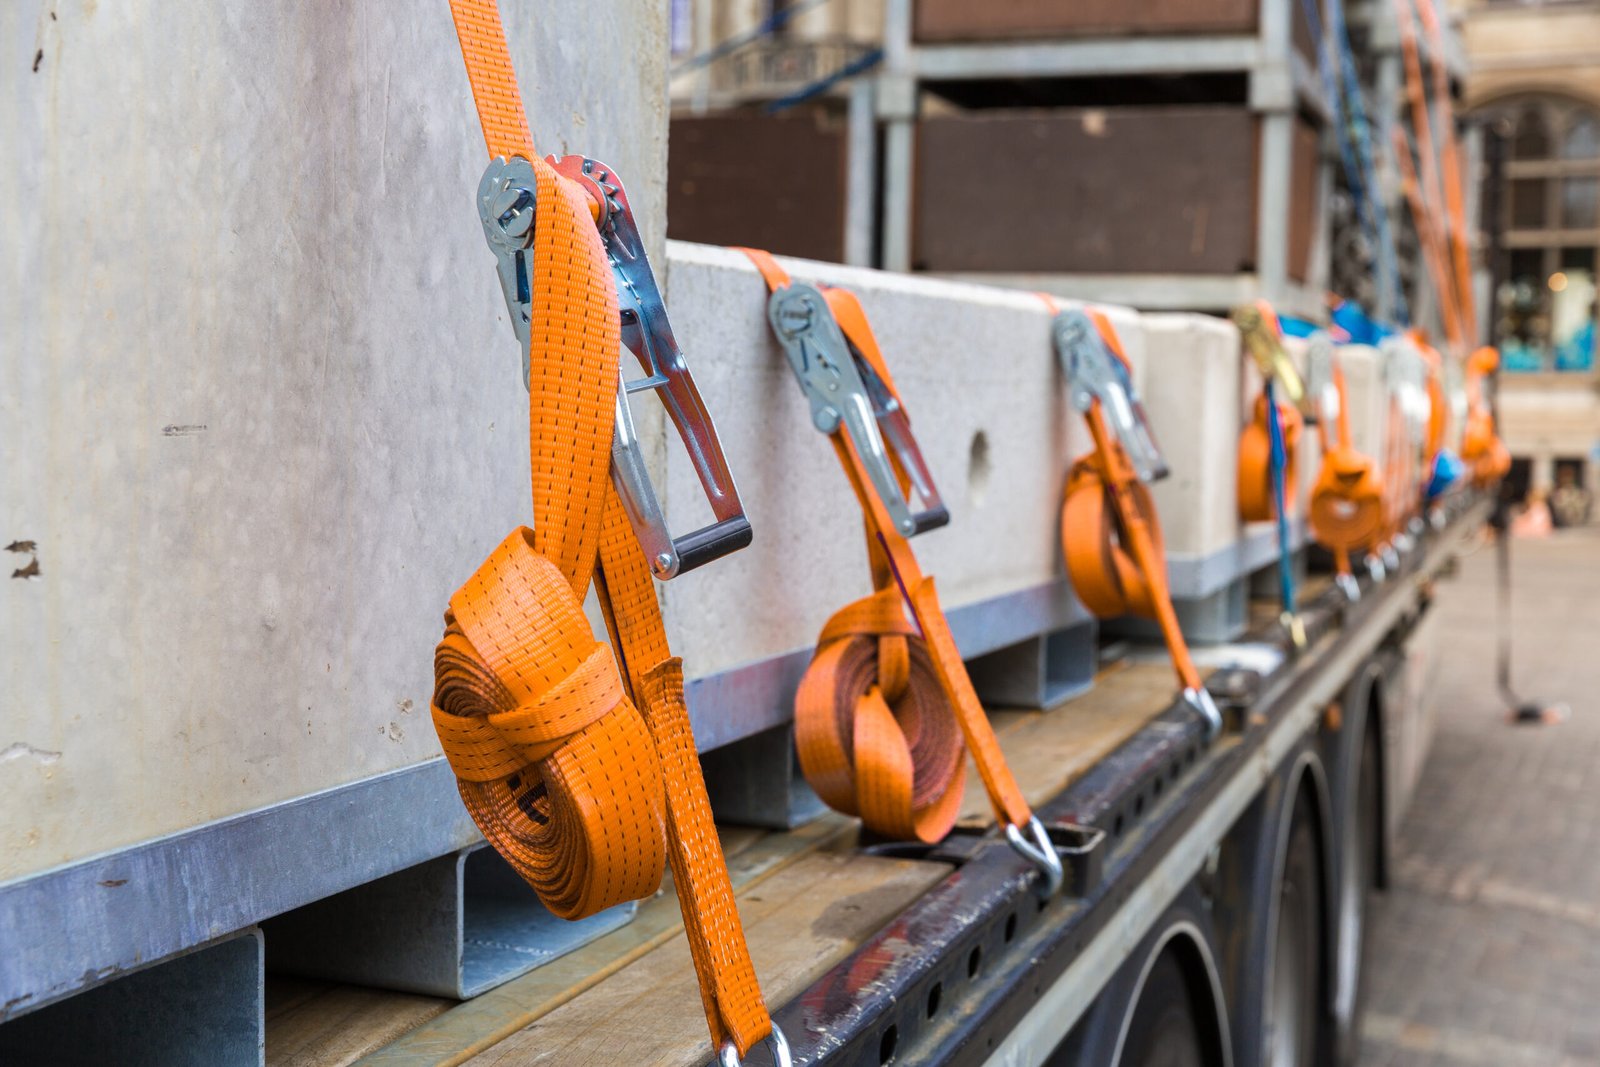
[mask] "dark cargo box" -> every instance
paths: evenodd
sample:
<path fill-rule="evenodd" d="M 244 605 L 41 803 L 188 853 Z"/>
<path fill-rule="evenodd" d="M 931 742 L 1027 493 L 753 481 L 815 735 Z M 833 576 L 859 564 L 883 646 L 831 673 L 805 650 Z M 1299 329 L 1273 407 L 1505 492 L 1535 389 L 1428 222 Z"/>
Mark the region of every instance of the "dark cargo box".
<path fill-rule="evenodd" d="M 913 263 L 915 269 L 943 272 L 1075 273 L 1231 273 L 1254 270 L 1259 130 L 1257 118 L 1244 106 L 1220 106 L 985 112 L 930 118 L 919 123 L 916 140 Z M 1291 165 L 1291 208 L 1286 222 L 1289 273 L 1299 281 L 1306 277 L 1313 231 L 1318 148 L 1316 128 L 1303 121 L 1296 124 Z"/>
<path fill-rule="evenodd" d="M 983 0 L 915 0 L 913 36 L 920 44 L 1106 36 L 1209 34 L 1253 34 L 1259 27 L 1260 0 Z M 1308 57 L 1315 54 L 1302 0 L 1274 0 L 1290 6 L 1295 46 Z"/>
<path fill-rule="evenodd" d="M 670 123 L 667 209 L 669 237 L 705 243 L 761 247 L 778 254 L 835 262 L 844 260 L 847 183 L 847 123 L 820 112 L 799 112 L 778 116 L 748 112 L 673 118 Z"/>

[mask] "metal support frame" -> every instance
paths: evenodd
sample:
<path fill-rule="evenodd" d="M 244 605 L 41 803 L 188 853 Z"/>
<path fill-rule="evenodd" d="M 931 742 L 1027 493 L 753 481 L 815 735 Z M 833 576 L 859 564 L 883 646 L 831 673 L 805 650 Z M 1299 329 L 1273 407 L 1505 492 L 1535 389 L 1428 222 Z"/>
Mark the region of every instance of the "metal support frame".
<path fill-rule="evenodd" d="M 1146 311 L 1205 311 L 1222 313 L 1262 295 L 1261 281 L 1256 273 L 1184 274 L 953 272 L 933 272 L 929 276 L 970 283 L 1053 293 L 1061 297 L 1099 303 L 1125 304 Z M 1313 319 L 1326 309 L 1320 292 L 1289 280 L 1284 295 L 1273 307 L 1280 312 Z"/>
<path fill-rule="evenodd" d="M 701 755 L 701 763 L 713 812 L 719 821 L 784 830 L 791 829 L 823 815 L 828 810 L 806 781 L 799 769 L 792 723 L 772 728 Z"/>
<path fill-rule="evenodd" d="M 250 929 L 129 972 L 123 972 L 91 991 L 0 1024 L 0 1062 L 11 1064 L 48 1064 L 52 1067 L 102 1067 L 113 1062 L 121 1067 L 257 1067 L 264 1063 L 265 1037 L 262 933 Z"/>
<path fill-rule="evenodd" d="M 845 262 L 849 266 L 869 267 L 873 265 L 876 224 L 877 136 L 874 108 L 875 85 L 872 79 L 859 79 L 851 86 L 848 105 L 847 149 L 847 178 L 844 252 Z"/>
<path fill-rule="evenodd" d="M 1327 164 L 1320 166 L 1318 201 L 1323 218 L 1313 236 L 1312 268 L 1303 286 L 1289 277 L 1286 225 L 1290 210 L 1291 162 L 1295 116 L 1301 108 L 1327 121 L 1332 113 L 1316 71 L 1293 47 L 1289 5 L 1278 0 L 1261 0 L 1257 34 L 1185 35 L 919 45 L 912 40 L 911 0 L 888 0 L 885 23 L 885 62 L 878 77 L 877 116 L 884 125 L 882 267 L 900 272 L 913 270 L 914 144 L 918 94 L 925 83 L 987 79 L 1052 78 L 1238 72 L 1249 74 L 1249 106 L 1261 116 L 1257 203 L 1256 273 L 1234 275 L 1000 274 L 956 275 L 966 280 L 1019 288 L 1044 289 L 1075 298 L 1163 310 L 1222 310 L 1264 295 L 1282 311 L 1318 320 L 1325 314 L 1321 292 L 1327 281 Z M 852 198 L 871 192 L 852 190 Z"/>
<path fill-rule="evenodd" d="M 541 903 L 533 890 L 496 851 L 481 843 L 348 890 L 267 921 L 262 925 L 271 944 L 270 966 L 274 971 L 339 982 L 459 999 L 470 998 L 554 960 L 631 921 L 638 906 L 631 901 L 574 923 L 555 917 Z"/>
<path fill-rule="evenodd" d="M 317 901 L 436 860 L 448 872 L 457 852 L 482 840 L 461 803 L 451 770 L 441 757 L 416 765 L 269 806 L 0 885 L 0 1019 L 13 1017 L 81 992 L 148 961 L 162 959 Z M 703 753 L 791 722 L 794 693 L 812 651 L 800 649 L 692 681 L 686 687 L 697 744 Z M 964 656 L 975 657 L 1089 620 L 1064 578 L 949 610 L 950 627 Z M 463 876 L 463 901 L 472 890 L 470 862 Z M 456 892 L 439 881 L 439 894 Z"/>
<path fill-rule="evenodd" d="M 984 706 L 1041 709 L 1053 708 L 1092 687 L 1098 663 L 1098 624 L 1092 619 L 1065 628 L 1032 636 L 1023 641 L 976 658 L 968 665 L 971 680 Z"/>

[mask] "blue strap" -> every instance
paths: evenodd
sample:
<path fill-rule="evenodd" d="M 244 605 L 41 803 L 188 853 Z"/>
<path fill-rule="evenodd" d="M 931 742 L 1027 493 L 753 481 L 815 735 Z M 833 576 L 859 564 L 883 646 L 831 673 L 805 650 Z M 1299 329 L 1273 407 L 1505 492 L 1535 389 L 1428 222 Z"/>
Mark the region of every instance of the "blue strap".
<path fill-rule="evenodd" d="M 1291 554 L 1292 550 L 1286 504 L 1286 479 L 1287 455 L 1284 434 L 1274 394 L 1273 381 L 1269 376 L 1264 385 L 1270 446 L 1270 459 L 1279 546 L 1279 574 L 1280 596 L 1283 610 L 1292 616 L 1297 611 Z"/>

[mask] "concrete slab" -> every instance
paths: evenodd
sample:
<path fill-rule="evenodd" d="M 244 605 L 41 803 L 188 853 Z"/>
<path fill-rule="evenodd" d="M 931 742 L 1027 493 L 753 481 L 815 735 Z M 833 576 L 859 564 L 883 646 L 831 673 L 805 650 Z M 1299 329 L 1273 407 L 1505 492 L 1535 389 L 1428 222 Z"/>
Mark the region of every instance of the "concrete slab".
<path fill-rule="evenodd" d="M 519 360 L 472 199 L 486 158 L 447 5 L 405 7 L 368 0 L 285 8 L 233 0 L 203 8 L 166 0 L 136 6 L 23 2 L 1 5 L 0 232 L 7 236 L 0 286 L 0 543 L 34 542 L 37 577 L 7 582 L 0 604 L 0 794 L 0 880 L 426 759 L 439 752 L 427 713 L 441 613 L 450 593 L 529 509 Z M 602 19 L 586 4 L 505 5 L 511 43 L 541 149 L 585 151 L 618 166 L 655 248 L 664 240 L 666 5 L 636 1 Z"/>

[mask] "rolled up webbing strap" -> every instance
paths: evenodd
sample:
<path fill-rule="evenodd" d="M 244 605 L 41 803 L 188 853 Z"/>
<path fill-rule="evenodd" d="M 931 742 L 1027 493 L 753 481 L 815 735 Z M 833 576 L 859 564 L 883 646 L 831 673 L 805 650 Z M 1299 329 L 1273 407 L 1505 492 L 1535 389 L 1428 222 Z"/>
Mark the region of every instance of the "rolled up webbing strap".
<path fill-rule="evenodd" d="M 1131 613 L 1154 619 L 1161 631 L 1182 689 L 1198 695 L 1202 693 L 1201 679 L 1178 622 L 1168 586 L 1163 541 L 1156 509 L 1146 486 L 1139 479 L 1125 451 L 1109 427 L 1097 399 L 1084 414 L 1095 448 L 1075 462 L 1063 495 L 1061 542 L 1070 580 L 1084 605 L 1099 618 Z M 1086 312 L 1107 349 L 1126 367 L 1129 362 L 1113 324 L 1103 312 L 1091 309 Z M 1053 294 L 1036 293 L 1054 316 L 1062 311 Z"/>
<path fill-rule="evenodd" d="M 1239 445 L 1237 492 L 1241 519 L 1246 522 L 1266 522 L 1277 518 L 1276 496 L 1272 463 L 1270 415 L 1267 396 L 1264 390 L 1256 399 L 1250 422 L 1241 433 Z M 1275 405 L 1282 433 L 1285 458 L 1282 477 L 1284 498 L 1291 506 L 1298 493 L 1298 445 L 1303 429 L 1303 418 L 1295 406 L 1278 401 Z"/>
<path fill-rule="evenodd" d="M 1033 823 L 1033 815 L 1014 778 L 968 676 L 938 600 L 933 578 L 923 574 L 908 541 L 895 529 L 847 432 L 838 428 L 829 436 L 862 510 L 875 593 L 842 608 L 824 626 L 817 651 L 802 680 L 796 700 L 796 742 L 803 774 L 825 801 L 838 810 L 861 817 L 868 829 L 887 837 L 931 843 L 942 839 L 955 823 L 965 786 L 965 751 L 971 751 L 998 822 L 1021 828 Z M 846 339 L 899 403 L 899 394 L 860 302 L 849 291 L 829 287 L 821 292 Z M 765 251 L 744 248 L 773 293 L 792 284 L 788 273 Z M 911 480 L 892 452 L 891 459 L 903 491 Z"/>
<path fill-rule="evenodd" d="M 681 663 L 670 654 L 649 570 L 609 474 L 619 370 L 619 311 L 613 277 L 589 195 L 534 152 L 494 0 L 452 0 L 451 6 L 490 157 L 528 159 L 536 179 L 529 331 L 530 446 L 534 527 L 513 532 L 453 597 L 437 652 L 433 720 L 469 811 L 486 836 L 558 916 L 575 919 L 655 891 L 670 862 L 713 1044 L 743 1054 L 774 1033 L 749 956 L 700 771 L 684 698 Z M 581 607 L 593 581 L 613 644 L 597 643 Z"/>

